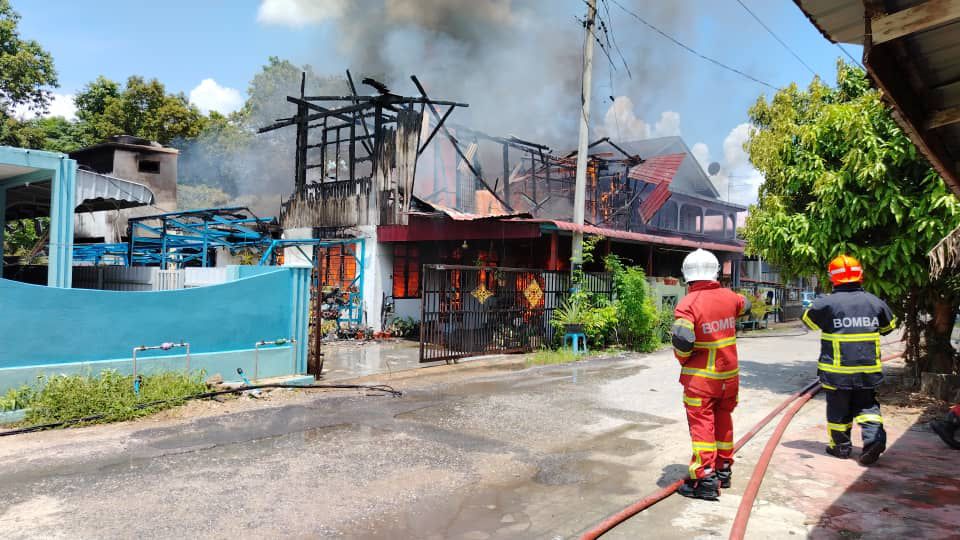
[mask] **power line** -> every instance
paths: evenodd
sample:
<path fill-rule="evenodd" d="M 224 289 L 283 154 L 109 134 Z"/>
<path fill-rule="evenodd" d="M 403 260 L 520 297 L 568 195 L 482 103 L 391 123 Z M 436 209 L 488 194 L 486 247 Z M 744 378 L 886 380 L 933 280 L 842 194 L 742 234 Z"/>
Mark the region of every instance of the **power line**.
<path fill-rule="evenodd" d="M 846 49 L 842 47 L 840 43 L 835 43 L 836 45 L 850 60 L 863 69 L 865 69 L 862 63 L 850 54 Z"/>
<path fill-rule="evenodd" d="M 622 3 L 617 0 L 610 0 L 622 10 L 626 13 L 632 16 L 649 28 L 653 30 L 682 48 L 695 55 L 722 68 L 737 74 L 745 78 L 776 91 L 778 88 L 773 85 L 717 60 L 701 53 L 688 46 L 672 36 L 661 30 L 641 17 L 639 14 L 625 7 Z"/>
<path fill-rule="evenodd" d="M 814 75 L 822 79 L 818 73 L 811 67 L 792 49 L 769 27 L 741 0 L 736 1 L 775 39 L 789 52 L 805 67 Z"/>

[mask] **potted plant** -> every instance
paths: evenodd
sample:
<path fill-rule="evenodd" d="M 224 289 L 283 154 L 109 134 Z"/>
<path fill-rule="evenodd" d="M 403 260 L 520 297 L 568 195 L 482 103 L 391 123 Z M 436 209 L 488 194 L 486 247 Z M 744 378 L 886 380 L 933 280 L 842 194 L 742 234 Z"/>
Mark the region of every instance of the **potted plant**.
<path fill-rule="evenodd" d="M 586 305 L 582 298 L 575 294 L 571 298 L 567 300 L 554 312 L 553 319 L 556 324 L 562 326 L 566 334 L 582 334 L 584 321 L 586 313 Z"/>

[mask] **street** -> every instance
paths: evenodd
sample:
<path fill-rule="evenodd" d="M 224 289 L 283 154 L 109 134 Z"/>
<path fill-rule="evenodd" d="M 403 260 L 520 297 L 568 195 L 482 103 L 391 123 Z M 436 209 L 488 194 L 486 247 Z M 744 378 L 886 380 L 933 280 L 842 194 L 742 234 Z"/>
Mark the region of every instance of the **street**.
<path fill-rule="evenodd" d="M 251 405 L 231 413 L 167 418 L 13 437 L 0 443 L 0 500 L 6 501 L 0 524 L 5 538 L 331 537 L 356 538 L 572 538 L 601 519 L 685 473 L 689 446 L 676 363 L 668 349 L 647 355 L 627 354 L 564 365 L 525 368 L 519 356 L 368 377 L 363 382 L 384 382 L 404 391 L 402 399 L 349 392 L 301 394 Z M 740 340 L 742 387 L 735 418 L 738 437 L 793 391 L 812 379 L 817 337 L 790 326 L 778 331 L 800 335 Z M 741 451 L 733 485 L 716 504 L 673 496 L 610 533 L 609 538 L 634 538 L 654 532 L 657 538 L 725 537 L 750 471 L 770 428 Z M 747 535 L 755 538 L 807 534 L 808 517 L 790 505 L 763 499 Z M 823 424 L 823 403 L 818 398 L 803 410 L 790 430 L 802 430 Z M 811 452 L 817 452 L 822 441 L 810 441 Z"/>

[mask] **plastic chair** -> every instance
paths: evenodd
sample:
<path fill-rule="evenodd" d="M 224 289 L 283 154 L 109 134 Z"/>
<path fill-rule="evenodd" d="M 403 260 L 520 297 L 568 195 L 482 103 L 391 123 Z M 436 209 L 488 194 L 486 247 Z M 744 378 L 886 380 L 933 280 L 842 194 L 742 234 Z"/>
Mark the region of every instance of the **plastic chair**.
<path fill-rule="evenodd" d="M 583 354 L 588 352 L 586 335 L 582 333 L 566 333 L 563 338 L 563 347 L 567 345 L 568 341 L 571 342 L 572 349 L 574 354 Z M 582 341 L 582 350 L 578 347 Z"/>

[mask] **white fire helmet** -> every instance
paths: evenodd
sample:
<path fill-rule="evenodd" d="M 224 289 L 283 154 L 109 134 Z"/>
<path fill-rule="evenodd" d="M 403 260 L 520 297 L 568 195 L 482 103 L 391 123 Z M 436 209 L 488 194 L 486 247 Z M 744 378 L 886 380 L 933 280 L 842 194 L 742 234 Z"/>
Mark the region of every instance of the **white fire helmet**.
<path fill-rule="evenodd" d="M 709 251 L 701 249 L 697 249 L 686 256 L 682 264 L 682 272 L 684 277 L 687 282 L 706 280 L 715 280 L 719 274 L 720 266 L 718 260 L 714 254 Z"/>

